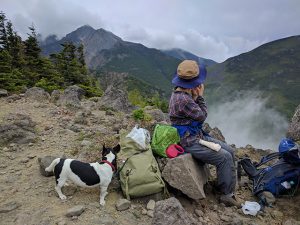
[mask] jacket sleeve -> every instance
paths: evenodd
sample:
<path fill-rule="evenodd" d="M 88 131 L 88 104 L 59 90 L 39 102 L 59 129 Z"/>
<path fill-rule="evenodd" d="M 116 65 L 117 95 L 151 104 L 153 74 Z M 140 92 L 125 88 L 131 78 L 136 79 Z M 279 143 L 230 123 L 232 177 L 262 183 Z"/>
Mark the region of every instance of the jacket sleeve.
<path fill-rule="evenodd" d="M 186 99 L 186 103 L 183 109 L 184 113 L 190 118 L 196 121 L 203 122 L 204 122 L 207 116 L 207 108 L 204 100 L 203 97 L 199 96 L 196 100 L 195 102 L 192 98 Z"/>

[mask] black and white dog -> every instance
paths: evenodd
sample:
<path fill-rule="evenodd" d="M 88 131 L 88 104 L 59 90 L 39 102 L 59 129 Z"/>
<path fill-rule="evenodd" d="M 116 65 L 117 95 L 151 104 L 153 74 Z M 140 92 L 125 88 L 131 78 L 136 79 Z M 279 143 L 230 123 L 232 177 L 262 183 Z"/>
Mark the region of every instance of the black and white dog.
<path fill-rule="evenodd" d="M 116 165 L 116 155 L 120 150 L 120 145 L 118 145 L 113 148 L 107 148 L 103 145 L 102 158 L 102 162 L 88 163 L 81 162 L 77 160 L 71 159 L 56 158 L 45 170 L 49 172 L 54 171 L 56 182 L 55 190 L 56 190 L 58 194 L 60 199 L 65 200 L 66 196 L 62 193 L 61 189 L 68 179 L 75 184 L 82 187 L 95 187 L 100 185 L 101 190 L 100 193 L 100 205 L 105 206 L 105 198 L 108 193 L 107 192 L 108 185 L 110 184 Z"/>

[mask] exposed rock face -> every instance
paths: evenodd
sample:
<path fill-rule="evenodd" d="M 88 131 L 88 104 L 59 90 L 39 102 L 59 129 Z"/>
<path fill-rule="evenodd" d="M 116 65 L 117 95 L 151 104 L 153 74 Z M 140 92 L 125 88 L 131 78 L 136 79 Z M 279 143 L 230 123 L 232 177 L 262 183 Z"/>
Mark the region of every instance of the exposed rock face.
<path fill-rule="evenodd" d="M 208 123 L 204 123 L 203 128 L 203 130 L 213 138 L 214 138 L 223 142 L 225 142 L 225 137 L 223 136 L 221 131 L 217 127 L 211 128 L 209 124 Z"/>
<path fill-rule="evenodd" d="M 56 103 L 58 101 L 61 94 L 62 93 L 58 90 L 53 90 L 51 94 L 51 97 L 50 101 L 54 103 Z"/>
<path fill-rule="evenodd" d="M 57 103 L 59 104 L 57 105 L 62 105 L 74 107 L 78 108 L 81 106 L 81 102 L 80 101 L 85 93 L 85 91 L 81 88 L 75 85 L 73 85 L 64 90 L 64 93 L 61 95 L 60 96 Z"/>
<path fill-rule="evenodd" d="M 23 144 L 33 142 L 35 142 L 36 137 L 34 128 L 36 124 L 28 115 L 22 114 L 9 114 L 6 118 L 7 123 L 2 125 L 0 125 L 0 143 L 12 143 Z"/>
<path fill-rule="evenodd" d="M 152 119 L 156 121 L 157 122 L 161 122 L 168 121 L 168 115 L 162 112 L 161 110 L 151 106 L 146 106 L 144 110 L 145 113 L 151 115 Z"/>
<path fill-rule="evenodd" d="M 288 128 L 287 135 L 287 136 L 295 141 L 299 141 L 300 139 L 300 106 L 299 104 L 293 116 L 290 124 Z"/>
<path fill-rule="evenodd" d="M 182 206 L 178 200 L 173 197 L 165 200 L 159 201 L 156 204 L 154 213 L 154 217 L 152 221 L 152 225 L 194 225 L 199 224 Z"/>
<path fill-rule="evenodd" d="M 100 100 L 98 104 L 99 107 L 105 109 L 112 109 L 116 111 L 120 111 L 127 112 L 131 111 L 133 108 L 130 104 L 128 99 L 128 95 L 122 82 L 124 81 L 124 74 L 112 74 L 111 76 L 111 80 L 108 86 Z"/>
<path fill-rule="evenodd" d="M 7 90 L 3 89 L 0 89 L 0 97 L 6 97 L 8 94 Z"/>
<path fill-rule="evenodd" d="M 178 157 L 168 160 L 167 165 L 163 168 L 162 176 L 166 182 L 173 187 L 181 191 L 185 194 L 191 198 L 196 200 L 198 199 L 202 199 L 206 197 L 203 188 L 204 184 L 208 181 L 208 177 L 209 173 L 205 165 L 201 165 L 193 158 L 191 154 L 185 154 Z"/>
<path fill-rule="evenodd" d="M 30 99 L 40 102 L 45 102 L 49 101 L 50 97 L 49 93 L 47 93 L 44 89 L 37 87 L 33 87 L 29 89 L 25 92 L 25 97 L 29 99 Z"/>
<path fill-rule="evenodd" d="M 13 102 L 21 99 L 21 96 L 16 94 L 14 94 L 6 98 L 6 100 L 8 103 L 12 103 Z"/>

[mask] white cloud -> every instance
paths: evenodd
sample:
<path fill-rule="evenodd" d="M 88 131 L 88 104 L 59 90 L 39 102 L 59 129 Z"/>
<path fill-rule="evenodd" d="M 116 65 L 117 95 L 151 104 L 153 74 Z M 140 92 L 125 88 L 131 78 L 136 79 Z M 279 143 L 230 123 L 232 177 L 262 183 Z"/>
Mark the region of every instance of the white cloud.
<path fill-rule="evenodd" d="M 111 31 L 125 40 L 139 42 L 149 47 L 162 48 L 170 48 L 179 47 L 203 57 L 210 58 L 217 61 L 222 61 L 229 57 L 248 51 L 266 42 L 300 33 L 300 5 L 298 0 L 287 0 L 283 2 L 278 0 L 256 0 L 248 1 L 232 0 L 222 1 L 218 0 L 204 1 L 192 0 L 188 2 L 181 0 L 132 0 L 128 1 L 118 0 L 113 1 L 107 0 L 89 0 L 85 1 L 73 0 L 50 0 L 46 1 L 38 0 L 1 0 L 2 9 L 12 21 L 18 31 L 24 36 L 28 32 L 27 27 L 34 23 L 38 31 L 44 36 L 55 33 L 60 37 L 87 23 L 95 28 L 103 28 Z"/>
<path fill-rule="evenodd" d="M 238 146 L 246 146 L 248 143 L 257 148 L 277 150 L 279 142 L 286 134 L 288 123 L 284 117 L 277 112 L 271 109 L 266 107 L 266 99 L 261 98 L 255 93 L 247 93 L 245 95 L 231 102 L 210 106 L 207 121 L 213 127 L 218 127 L 222 132 L 227 142 L 231 144 L 235 144 Z"/>

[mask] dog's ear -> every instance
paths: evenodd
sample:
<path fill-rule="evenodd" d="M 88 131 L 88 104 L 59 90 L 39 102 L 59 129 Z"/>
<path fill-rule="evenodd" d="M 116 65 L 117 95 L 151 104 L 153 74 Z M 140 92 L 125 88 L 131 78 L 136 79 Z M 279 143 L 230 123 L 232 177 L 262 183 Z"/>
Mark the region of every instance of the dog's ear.
<path fill-rule="evenodd" d="M 113 148 L 113 150 L 115 153 L 119 153 L 121 148 L 119 144 Z"/>
<path fill-rule="evenodd" d="M 108 154 L 109 150 L 105 147 L 105 144 L 103 144 L 102 154 L 103 156 Z"/>

